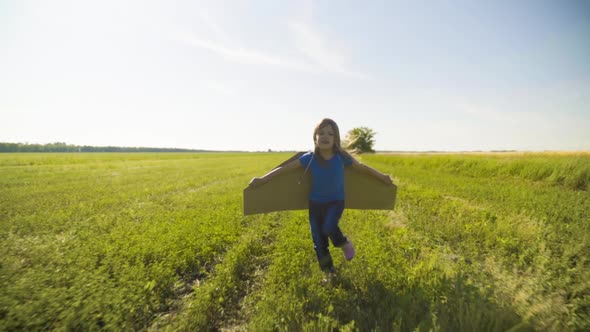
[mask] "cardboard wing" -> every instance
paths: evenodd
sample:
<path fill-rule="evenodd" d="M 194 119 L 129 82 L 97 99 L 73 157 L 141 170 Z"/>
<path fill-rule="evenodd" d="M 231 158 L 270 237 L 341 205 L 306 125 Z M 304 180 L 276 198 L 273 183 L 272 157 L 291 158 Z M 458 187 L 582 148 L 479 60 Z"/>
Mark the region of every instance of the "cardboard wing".
<path fill-rule="evenodd" d="M 243 190 L 243 211 L 245 215 L 278 211 L 307 209 L 309 205 L 309 194 L 311 187 L 311 170 L 304 174 L 304 168 L 300 168 L 291 172 L 274 177 L 268 182 L 255 188 L 248 187 Z M 390 210 L 394 208 L 397 188 L 394 184 L 385 184 L 372 176 L 361 172 L 351 167 L 346 167 L 344 172 L 345 190 L 345 209 L 373 209 Z M 274 168 L 280 167 L 300 157 L 305 152 L 300 152 Z"/>

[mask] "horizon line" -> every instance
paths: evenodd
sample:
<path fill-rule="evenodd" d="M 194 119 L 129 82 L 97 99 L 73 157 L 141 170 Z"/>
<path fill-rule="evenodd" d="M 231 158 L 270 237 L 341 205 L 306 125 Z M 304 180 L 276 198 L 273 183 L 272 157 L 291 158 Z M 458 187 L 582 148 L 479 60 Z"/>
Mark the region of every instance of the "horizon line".
<path fill-rule="evenodd" d="M 99 145 L 84 145 L 70 144 L 63 142 L 42 143 L 16 142 L 18 143 L 8 142 L 0 142 L 0 144 L 29 145 L 48 145 L 57 144 L 64 145 L 68 147 L 81 148 L 87 147 L 96 148 L 142 149 L 182 150 L 186 151 L 154 151 L 154 153 L 193 153 L 224 152 L 228 153 L 232 152 L 239 153 L 276 153 L 299 152 L 303 150 L 299 149 L 276 150 L 272 149 L 246 150 L 235 150 L 211 149 L 189 148 L 165 147 L 133 146 Z M 421 153 L 425 154 L 448 153 L 535 153 L 567 152 L 574 153 L 590 153 L 590 149 L 583 150 L 577 149 L 546 149 L 542 150 L 512 149 L 494 149 L 486 150 L 482 149 L 464 150 L 438 150 L 434 149 L 416 150 L 392 150 L 385 149 L 381 150 L 376 150 L 372 153 Z M 70 151 L 69 153 L 102 153 L 98 151 Z M 135 151 L 111 151 L 118 153 L 132 153 Z M 36 153 L 34 152 L 24 152 L 0 152 L 1 153 Z M 37 153 L 51 153 L 51 151 L 37 151 Z M 148 151 L 136 151 L 139 152 L 150 152 Z"/>

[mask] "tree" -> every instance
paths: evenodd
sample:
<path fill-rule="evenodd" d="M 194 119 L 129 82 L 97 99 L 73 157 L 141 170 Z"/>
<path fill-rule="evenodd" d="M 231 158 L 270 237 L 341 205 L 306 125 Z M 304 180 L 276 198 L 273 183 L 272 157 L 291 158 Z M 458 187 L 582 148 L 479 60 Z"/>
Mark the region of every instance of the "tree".
<path fill-rule="evenodd" d="M 346 137 L 344 146 L 349 149 L 353 150 L 360 153 L 369 152 L 376 152 L 372 149 L 375 142 L 374 137 L 377 134 L 372 129 L 365 127 L 358 127 L 353 129 L 348 132 Z"/>

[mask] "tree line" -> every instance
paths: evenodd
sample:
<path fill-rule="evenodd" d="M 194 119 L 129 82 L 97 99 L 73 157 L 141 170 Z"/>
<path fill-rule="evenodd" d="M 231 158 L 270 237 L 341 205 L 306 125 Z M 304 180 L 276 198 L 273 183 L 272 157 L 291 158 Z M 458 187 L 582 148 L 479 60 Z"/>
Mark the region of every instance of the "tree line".
<path fill-rule="evenodd" d="M 174 148 L 160 148 L 138 147 L 126 147 L 104 146 L 100 147 L 94 146 L 86 146 L 72 145 L 60 142 L 45 144 L 12 143 L 4 143 L 0 142 L 0 153 L 5 152 L 209 152 L 205 150 L 182 149 Z"/>
<path fill-rule="evenodd" d="M 13 143 L 6 143 L 0 142 L 0 153 L 13 152 L 214 152 L 209 150 L 180 149 L 176 148 L 161 148 L 139 147 L 126 147 L 104 146 L 100 147 L 92 146 L 88 146 L 72 145 L 60 142 L 45 144 Z M 374 137 L 377 133 L 368 127 L 358 127 L 351 130 L 347 133 L 346 137 L 342 142 L 343 147 L 358 153 L 374 152 L 373 147 L 375 143 Z M 268 152 L 272 152 L 269 148 Z"/>

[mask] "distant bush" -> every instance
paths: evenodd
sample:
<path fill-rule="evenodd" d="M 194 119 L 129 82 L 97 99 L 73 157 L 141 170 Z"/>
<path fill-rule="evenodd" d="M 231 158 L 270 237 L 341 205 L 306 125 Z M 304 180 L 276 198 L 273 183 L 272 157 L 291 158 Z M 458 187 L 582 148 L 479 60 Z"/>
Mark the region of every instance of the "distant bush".
<path fill-rule="evenodd" d="M 373 147 L 375 143 L 374 136 L 377 134 L 372 129 L 365 127 L 359 127 L 353 129 L 348 132 L 346 137 L 344 143 L 345 148 L 353 150 L 360 153 L 367 152 L 374 152 Z"/>

